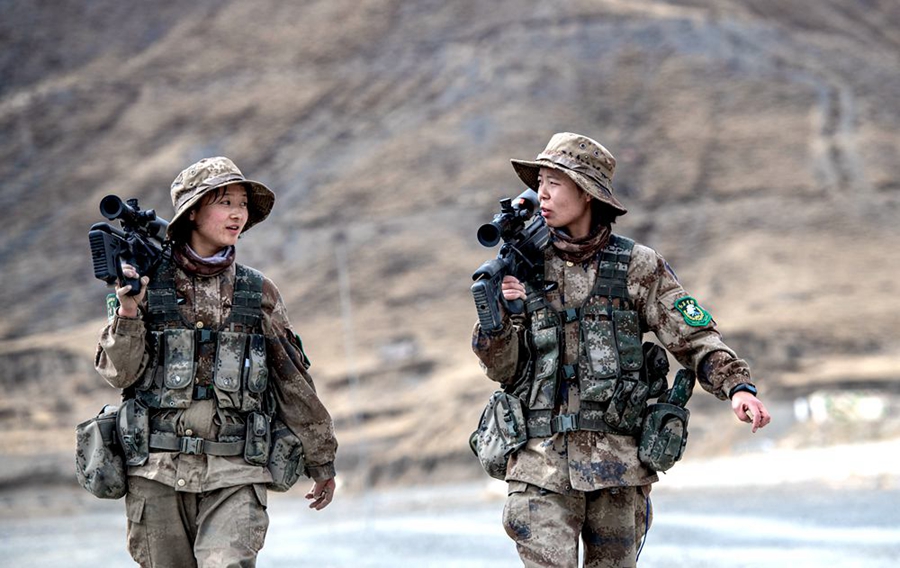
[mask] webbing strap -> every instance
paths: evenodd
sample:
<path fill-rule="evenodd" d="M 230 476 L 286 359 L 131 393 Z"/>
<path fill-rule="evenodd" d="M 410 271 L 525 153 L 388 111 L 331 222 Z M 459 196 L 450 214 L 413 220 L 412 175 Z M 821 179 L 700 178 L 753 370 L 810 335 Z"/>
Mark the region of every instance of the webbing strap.
<path fill-rule="evenodd" d="M 528 437 L 548 437 L 559 432 L 584 431 L 605 432 L 622 435 L 634 435 L 636 432 L 619 430 L 611 426 L 604 421 L 602 412 L 589 409 L 577 413 L 563 414 L 553 414 L 553 410 L 527 410 L 526 424 Z"/>
<path fill-rule="evenodd" d="M 594 296 L 605 296 L 611 299 L 616 298 L 628 300 L 629 296 L 627 290 L 626 278 L 633 248 L 635 244 L 633 240 L 618 235 L 612 234 L 606 247 L 601 251 L 597 276 L 592 294 Z"/>
<path fill-rule="evenodd" d="M 252 329 L 256 329 L 260 326 L 262 311 L 262 301 L 263 279 L 262 274 L 251 268 L 238 264 L 236 268 L 233 302 L 228 324 L 237 324 Z"/>
<path fill-rule="evenodd" d="M 149 446 L 151 450 L 173 451 L 191 455 L 202 454 L 217 456 L 235 456 L 244 454 L 245 441 L 241 440 L 230 442 L 217 442 L 195 437 L 182 437 L 169 433 L 150 433 Z"/>
<path fill-rule="evenodd" d="M 152 277 L 147 289 L 149 323 L 155 326 L 167 324 L 176 324 L 181 323 L 181 317 L 179 312 L 175 290 L 175 268 L 169 257 L 165 257 L 161 262 L 156 272 Z"/>
<path fill-rule="evenodd" d="M 262 301 L 263 277 L 261 273 L 251 268 L 237 264 L 231 312 L 227 325 L 241 325 L 246 330 L 256 330 L 260 326 L 262 314 Z M 172 325 L 183 326 L 175 291 L 175 266 L 167 257 L 161 263 L 147 290 L 149 323 L 155 326 Z"/>

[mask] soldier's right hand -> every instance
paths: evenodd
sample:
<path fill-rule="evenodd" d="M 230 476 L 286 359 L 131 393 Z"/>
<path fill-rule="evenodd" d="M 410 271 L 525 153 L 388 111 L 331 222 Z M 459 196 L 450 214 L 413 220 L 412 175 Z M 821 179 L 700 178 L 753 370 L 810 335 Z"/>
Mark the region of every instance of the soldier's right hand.
<path fill-rule="evenodd" d="M 149 276 L 140 277 L 141 287 L 141 291 L 137 294 L 132 296 L 127 295 L 131 289 L 131 285 L 121 286 L 121 283 L 117 281 L 116 294 L 119 304 L 117 312 L 119 316 L 134 318 L 138 316 L 138 307 L 146 293 L 147 285 L 149 282 Z M 138 278 L 139 276 L 137 272 L 133 266 L 128 264 L 122 264 L 124 276 L 130 279 Z"/>
<path fill-rule="evenodd" d="M 526 292 L 523 284 L 516 278 L 510 275 L 505 275 L 501 284 L 501 289 L 504 299 L 510 301 L 518 299 L 525 300 L 526 298 Z"/>

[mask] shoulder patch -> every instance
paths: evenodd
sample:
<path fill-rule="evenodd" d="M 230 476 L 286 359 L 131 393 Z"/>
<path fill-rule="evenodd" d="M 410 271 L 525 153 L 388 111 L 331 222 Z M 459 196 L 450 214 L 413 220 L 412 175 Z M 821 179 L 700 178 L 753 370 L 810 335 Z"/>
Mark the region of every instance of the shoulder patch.
<path fill-rule="evenodd" d="M 303 362 L 307 369 L 311 366 L 311 362 L 305 352 L 303 348 L 302 341 L 300 337 L 296 332 L 292 332 L 291 338 L 294 345 L 299 351 L 302 357 Z"/>
<path fill-rule="evenodd" d="M 683 316 L 684 320 L 688 325 L 696 327 L 703 327 L 709 324 L 712 319 L 711 314 L 699 305 L 699 304 L 692 296 L 685 296 L 675 300 L 674 306 Z"/>
<path fill-rule="evenodd" d="M 115 293 L 109 293 L 106 297 L 106 307 L 108 322 L 111 323 L 115 317 L 116 311 L 118 307 L 118 301 L 117 297 Z"/>

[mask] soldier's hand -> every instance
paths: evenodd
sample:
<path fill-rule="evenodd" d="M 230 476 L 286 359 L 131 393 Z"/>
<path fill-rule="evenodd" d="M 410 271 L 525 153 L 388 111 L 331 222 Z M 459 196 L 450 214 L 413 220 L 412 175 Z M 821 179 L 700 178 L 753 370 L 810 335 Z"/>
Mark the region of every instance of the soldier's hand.
<path fill-rule="evenodd" d="M 510 275 L 508 275 L 503 278 L 501 285 L 501 291 L 504 298 L 508 301 L 519 299 L 524 300 L 526 299 L 526 292 L 523 284 L 518 279 Z"/>
<path fill-rule="evenodd" d="M 330 504 L 333 498 L 336 487 L 334 477 L 327 480 L 315 483 L 309 492 L 305 496 L 306 499 L 313 500 L 309 507 L 316 510 L 321 510 Z"/>
<path fill-rule="evenodd" d="M 763 403 L 755 396 L 749 392 L 745 391 L 740 391 L 735 393 L 731 400 L 733 410 L 738 419 L 744 422 L 752 424 L 752 433 L 764 427 L 771 421 L 771 416 Z"/>
<path fill-rule="evenodd" d="M 126 295 L 133 287 L 130 285 L 121 286 L 121 283 L 117 281 L 116 295 L 119 303 L 118 316 L 134 318 L 138 316 L 138 306 L 142 300 L 146 293 L 147 285 L 149 282 L 149 276 L 140 277 L 141 286 L 141 291 L 137 294 L 133 296 Z M 139 277 L 138 273 L 132 265 L 126 264 L 122 265 L 124 276 L 130 279 Z"/>

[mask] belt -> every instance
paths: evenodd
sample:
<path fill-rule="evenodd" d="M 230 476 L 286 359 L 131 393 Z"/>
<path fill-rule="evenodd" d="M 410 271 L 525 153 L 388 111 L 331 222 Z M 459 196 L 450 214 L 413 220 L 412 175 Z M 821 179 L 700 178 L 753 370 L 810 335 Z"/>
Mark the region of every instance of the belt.
<path fill-rule="evenodd" d="M 172 433 L 151 433 L 149 443 L 150 449 L 172 451 L 190 455 L 204 454 L 216 456 L 236 456 L 244 454 L 245 440 L 239 440 L 232 442 L 217 442 L 195 437 L 179 437 Z"/>
<path fill-rule="evenodd" d="M 585 431 L 604 432 L 622 435 L 636 435 L 640 430 L 630 432 L 612 427 L 604 421 L 601 414 L 595 412 L 562 414 L 552 415 L 551 411 L 527 411 L 526 423 L 529 438 L 534 437 L 548 437 L 554 434 L 576 431 Z"/>

